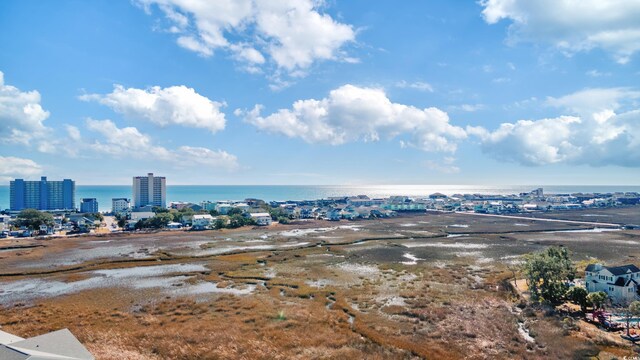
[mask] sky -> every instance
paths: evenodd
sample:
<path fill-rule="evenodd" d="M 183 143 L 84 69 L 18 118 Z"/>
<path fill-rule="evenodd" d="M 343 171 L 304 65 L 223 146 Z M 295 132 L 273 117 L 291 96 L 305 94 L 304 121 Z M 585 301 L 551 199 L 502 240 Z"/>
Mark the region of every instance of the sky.
<path fill-rule="evenodd" d="M 131 177 L 151 172 L 167 177 L 168 184 L 486 184 L 535 184 L 640 185 L 640 0 L 485 0 L 477 1 L 423 0 L 394 1 L 386 0 L 126 0 L 64 1 L 8 0 L 0 2 L 0 186 L 15 178 L 73 178 L 77 184 L 129 184 Z"/>

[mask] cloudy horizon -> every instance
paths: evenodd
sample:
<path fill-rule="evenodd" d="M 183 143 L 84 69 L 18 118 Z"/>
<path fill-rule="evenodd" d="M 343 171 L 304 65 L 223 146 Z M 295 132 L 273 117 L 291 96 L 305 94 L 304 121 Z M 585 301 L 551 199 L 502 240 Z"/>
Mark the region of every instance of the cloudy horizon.
<path fill-rule="evenodd" d="M 490 0 L 462 2 L 330 2 L 307 0 L 262 1 L 258 0 L 225 1 L 139 0 L 112 2 L 63 2 L 7 1 L 0 4 L 0 138 L 0 186 L 15 178 L 71 178 L 82 184 L 129 184 L 131 176 L 152 172 L 169 177 L 172 184 L 328 184 L 540 184 L 637 185 L 640 174 L 640 97 L 638 55 L 640 51 L 640 1 L 558 1 Z"/>

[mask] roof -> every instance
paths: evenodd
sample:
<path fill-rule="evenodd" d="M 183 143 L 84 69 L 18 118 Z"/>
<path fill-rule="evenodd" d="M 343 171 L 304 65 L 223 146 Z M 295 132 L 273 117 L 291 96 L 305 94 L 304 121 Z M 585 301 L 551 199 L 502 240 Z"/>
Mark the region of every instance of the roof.
<path fill-rule="evenodd" d="M 60 330 L 23 340 L 4 345 L 4 353 L 0 353 L 2 359 L 5 359 L 5 354 L 7 359 L 24 359 L 28 360 L 45 359 L 91 360 L 96 360 L 68 329 Z M 18 357 L 22 355 L 29 355 L 26 357 Z"/>
<path fill-rule="evenodd" d="M 0 330 L 0 344 L 4 345 L 19 341 L 24 340 L 23 338 L 16 336 L 6 332 Z"/>
<path fill-rule="evenodd" d="M 199 219 L 204 219 L 213 220 L 213 216 L 212 216 L 209 214 L 196 214 L 198 215 L 193 215 L 193 218 L 194 220 Z"/>
<path fill-rule="evenodd" d="M 627 264 L 629 265 L 625 265 L 614 267 L 604 267 L 614 275 L 623 275 L 630 272 L 633 273 L 640 272 L 639 268 L 632 264 Z"/>
<path fill-rule="evenodd" d="M 3 345 L 0 345 L 0 359 L 7 360 L 23 360 L 27 359 L 31 356 L 30 355 L 19 352 L 9 348 Z"/>
<path fill-rule="evenodd" d="M 629 273 L 633 273 L 640 272 L 640 270 L 636 265 L 630 264 L 614 267 L 603 266 L 599 268 L 600 264 L 589 264 L 585 269 L 585 271 L 592 272 L 596 272 L 605 269 L 612 273 L 612 274 L 617 276 L 622 275 Z"/>
<path fill-rule="evenodd" d="M 261 213 L 251 213 L 250 216 L 253 217 L 270 217 L 272 216 L 268 213 L 264 213 L 265 212 Z"/>

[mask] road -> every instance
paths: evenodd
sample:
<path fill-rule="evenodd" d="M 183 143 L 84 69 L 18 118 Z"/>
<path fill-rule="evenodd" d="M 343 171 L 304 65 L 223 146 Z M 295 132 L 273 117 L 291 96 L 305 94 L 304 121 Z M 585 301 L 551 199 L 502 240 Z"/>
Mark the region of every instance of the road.
<path fill-rule="evenodd" d="M 472 212 L 464 212 L 460 211 L 455 213 L 470 215 L 485 216 L 505 218 L 515 219 L 522 220 L 541 221 L 550 222 L 556 222 L 577 224 L 593 226 L 606 227 L 615 227 L 617 228 L 621 226 L 621 224 L 610 223 L 578 221 L 572 220 L 554 219 L 538 218 L 528 217 L 509 215 L 487 214 L 478 213 Z"/>

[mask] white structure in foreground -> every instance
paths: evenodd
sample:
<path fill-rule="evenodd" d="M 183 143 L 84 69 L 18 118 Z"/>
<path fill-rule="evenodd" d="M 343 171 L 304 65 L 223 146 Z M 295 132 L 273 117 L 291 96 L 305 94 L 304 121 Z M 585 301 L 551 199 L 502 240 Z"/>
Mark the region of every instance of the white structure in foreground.
<path fill-rule="evenodd" d="M 82 345 L 68 329 L 63 329 L 57 331 L 26 339 L 1 331 L 0 332 L 0 359 L 13 360 L 74 360 L 95 360 L 94 356 Z"/>

